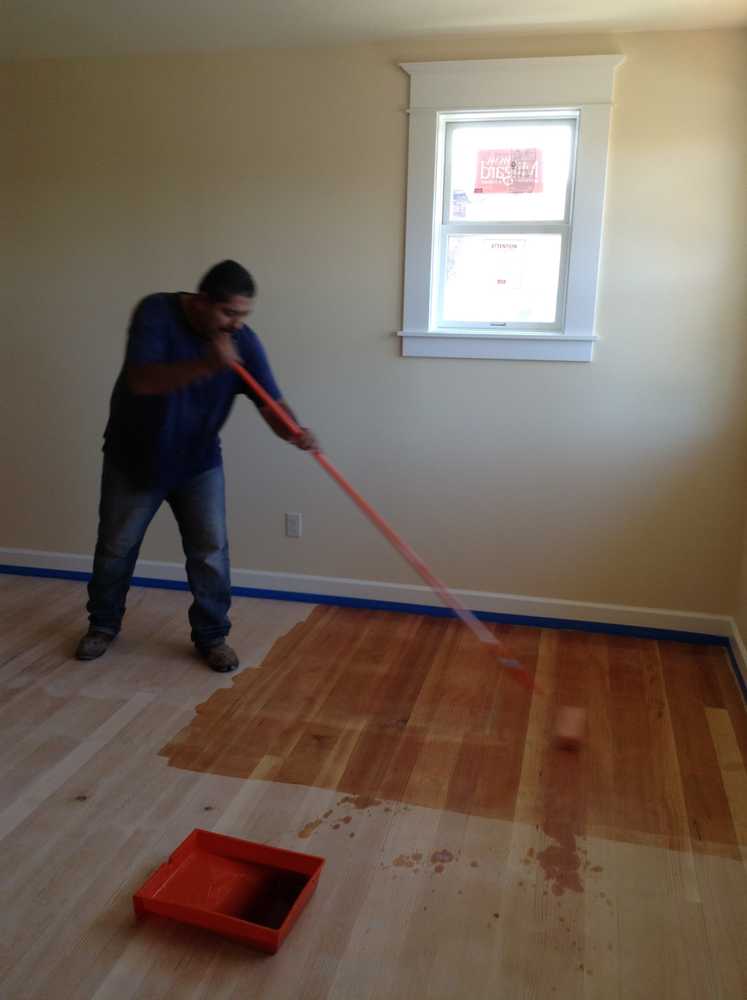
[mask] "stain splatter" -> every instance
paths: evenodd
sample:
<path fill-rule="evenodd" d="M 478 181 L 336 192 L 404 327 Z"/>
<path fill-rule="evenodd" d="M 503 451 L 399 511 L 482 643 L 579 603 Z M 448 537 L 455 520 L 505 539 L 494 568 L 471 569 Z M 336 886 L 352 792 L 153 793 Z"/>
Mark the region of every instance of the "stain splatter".
<path fill-rule="evenodd" d="M 334 823 L 332 827 L 333 830 L 338 830 L 340 827 L 340 823 Z"/>
<path fill-rule="evenodd" d="M 470 867 L 474 868 L 478 868 L 479 867 L 479 863 L 477 861 L 473 861 L 470 863 Z"/>
<path fill-rule="evenodd" d="M 327 819 L 331 814 L 332 816 L 333 810 L 331 809 L 326 811 L 323 815 L 322 819 Z"/>
<path fill-rule="evenodd" d="M 419 852 L 415 852 L 409 855 L 401 854 L 392 861 L 392 865 L 398 867 L 404 867 L 410 869 L 416 874 L 419 870 L 418 863 L 422 860 L 422 854 Z M 388 866 L 384 866 L 382 863 L 382 867 L 390 867 Z"/>
<path fill-rule="evenodd" d="M 576 846 L 575 836 L 569 824 L 557 823 L 545 831 L 548 837 L 556 841 L 537 855 L 537 860 L 542 868 L 546 879 L 550 883 L 554 895 L 561 896 L 566 890 L 580 893 L 584 892 L 580 876 L 581 861 Z"/>
<path fill-rule="evenodd" d="M 433 853 L 430 860 L 432 864 L 447 863 L 454 861 L 454 855 L 448 850 L 443 849 Z"/>
<path fill-rule="evenodd" d="M 440 864 L 437 864 L 434 869 L 435 873 L 437 874 L 441 874 L 445 870 L 444 865 Z"/>
<path fill-rule="evenodd" d="M 401 867 L 414 868 L 416 863 L 412 857 L 404 855 L 400 855 L 393 860 L 392 864 L 397 867 Z"/>
<path fill-rule="evenodd" d="M 88 796 L 86 795 L 80 795 L 76 796 L 76 801 L 80 802 L 84 802 L 88 800 Z"/>
<path fill-rule="evenodd" d="M 347 824 L 348 824 L 352 821 L 352 817 L 348 815 L 342 818 L 342 823 Z"/>
<path fill-rule="evenodd" d="M 322 823 L 322 819 L 317 819 L 306 824 L 301 831 L 297 832 L 300 839 L 308 839 Z"/>
<path fill-rule="evenodd" d="M 355 809 L 360 810 L 364 810 L 381 804 L 381 800 L 367 795 L 356 795 L 354 796 L 345 796 L 337 803 L 338 805 L 349 804 Z"/>
<path fill-rule="evenodd" d="M 592 866 L 591 871 L 595 873 L 600 873 L 604 870 L 601 866 L 597 865 L 593 867 Z"/>

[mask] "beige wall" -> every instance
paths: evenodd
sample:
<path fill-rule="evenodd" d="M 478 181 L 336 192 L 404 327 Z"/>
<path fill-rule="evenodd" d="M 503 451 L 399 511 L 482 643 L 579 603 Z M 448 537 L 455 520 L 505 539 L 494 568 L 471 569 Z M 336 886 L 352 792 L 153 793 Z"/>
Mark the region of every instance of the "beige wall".
<path fill-rule="evenodd" d="M 1 181 L 9 200 L 4 228 L 3 489 L 0 546 L 88 554 L 94 543 L 100 436 L 133 302 L 148 291 L 190 287 L 209 263 L 233 255 L 255 271 L 261 291 L 256 323 L 286 394 L 341 468 L 455 588 L 731 614 L 737 598 L 745 506 L 745 150 L 745 32 L 727 31 L 597 37 L 440 39 L 337 49 L 17 64 L 0 69 L 8 122 Z M 615 52 L 627 55 L 617 77 L 599 304 L 600 342 L 592 365 L 400 359 L 395 337 L 401 315 L 408 78 L 395 65 L 403 60 Z M 274 439 L 242 400 L 223 435 L 229 473 L 233 559 L 235 567 L 419 583 L 311 460 Z M 152 559 L 179 559 L 177 534 L 164 512 L 152 529 L 142 555 Z M 303 511 L 306 535 L 298 542 L 281 537 L 283 510 Z"/>

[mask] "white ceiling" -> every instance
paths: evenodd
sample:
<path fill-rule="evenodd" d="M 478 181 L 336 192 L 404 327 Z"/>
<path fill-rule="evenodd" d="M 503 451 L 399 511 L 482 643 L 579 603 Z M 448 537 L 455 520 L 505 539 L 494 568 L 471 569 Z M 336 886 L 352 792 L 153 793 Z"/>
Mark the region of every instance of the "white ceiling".
<path fill-rule="evenodd" d="M 687 29 L 747 25 L 747 0 L 2 0 L 0 8 L 0 59 L 102 55 L 141 52 L 204 51 L 238 48 L 333 44 L 376 41 L 408 36 L 504 30 L 513 32 Z"/>

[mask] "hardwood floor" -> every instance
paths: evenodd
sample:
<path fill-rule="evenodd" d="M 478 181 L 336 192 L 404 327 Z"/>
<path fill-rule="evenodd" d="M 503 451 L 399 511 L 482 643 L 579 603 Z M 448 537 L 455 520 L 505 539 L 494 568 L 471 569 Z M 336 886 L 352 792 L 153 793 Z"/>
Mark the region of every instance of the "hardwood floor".
<path fill-rule="evenodd" d="M 544 694 L 526 692 L 460 624 L 446 619 L 242 599 L 235 601 L 232 639 L 242 658 L 242 670 L 229 677 L 211 674 L 189 650 L 185 593 L 134 588 L 124 632 L 104 659 L 83 665 L 70 657 L 84 623 L 84 587 L 76 583 L 0 576 L 0 976 L 3 997 L 16 998 L 399 998 L 740 998 L 747 995 L 747 714 L 723 648 L 519 627 L 494 627 L 540 682 Z M 325 856 L 327 863 L 317 893 L 278 955 L 269 958 L 202 932 L 153 918 L 135 923 L 131 895 L 195 826 Z M 580 753 L 557 750 L 551 739 L 555 714 L 566 703 L 586 708 L 589 732 Z"/>

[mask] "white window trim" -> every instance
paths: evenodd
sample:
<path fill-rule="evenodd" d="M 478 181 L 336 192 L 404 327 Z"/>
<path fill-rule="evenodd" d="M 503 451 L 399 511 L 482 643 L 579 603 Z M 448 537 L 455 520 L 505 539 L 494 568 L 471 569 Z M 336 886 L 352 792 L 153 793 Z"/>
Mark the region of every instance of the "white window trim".
<path fill-rule="evenodd" d="M 591 361 L 595 339 L 595 310 L 603 212 L 608 142 L 615 68 L 624 60 L 621 55 L 461 61 L 400 64 L 411 79 L 403 328 L 399 333 L 404 357 L 487 358 L 513 360 Z M 573 214 L 564 330 L 558 333 L 538 332 L 493 333 L 482 330 L 440 330 L 430 325 L 436 227 L 440 213 L 438 182 L 442 115 L 461 112 L 535 111 L 577 111 L 579 118 Z"/>

